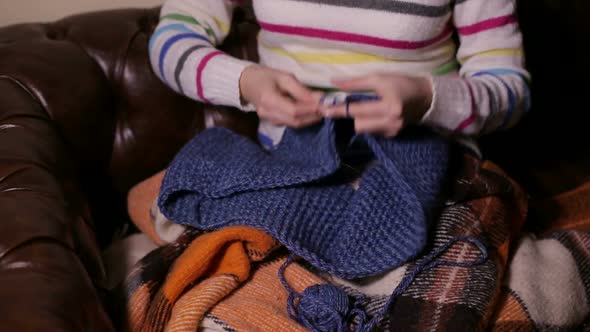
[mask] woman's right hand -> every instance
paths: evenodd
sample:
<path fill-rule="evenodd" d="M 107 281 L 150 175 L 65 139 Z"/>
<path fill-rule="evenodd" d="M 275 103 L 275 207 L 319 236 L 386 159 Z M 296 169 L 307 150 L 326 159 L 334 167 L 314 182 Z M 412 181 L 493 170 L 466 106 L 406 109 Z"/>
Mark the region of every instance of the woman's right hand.
<path fill-rule="evenodd" d="M 294 128 L 298 128 L 305 127 L 320 121 L 323 115 L 319 112 L 319 102 L 321 97 L 321 93 L 312 91 L 299 82 L 292 74 L 258 65 L 252 65 L 245 68 L 242 74 L 239 82 L 241 95 L 245 102 L 253 104 L 259 117 L 276 125 L 283 125 Z"/>

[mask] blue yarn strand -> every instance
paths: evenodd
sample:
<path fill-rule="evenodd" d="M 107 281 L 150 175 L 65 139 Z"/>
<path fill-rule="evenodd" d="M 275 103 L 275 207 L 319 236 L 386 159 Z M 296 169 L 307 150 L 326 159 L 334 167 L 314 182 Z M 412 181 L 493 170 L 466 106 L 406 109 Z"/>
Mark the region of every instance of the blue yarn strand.
<path fill-rule="evenodd" d="M 302 293 L 298 294 L 290 287 L 285 277 L 285 269 L 294 261 L 294 255 L 290 255 L 280 268 L 278 272 L 280 281 L 289 294 L 287 302 L 287 310 L 290 317 L 313 332 L 351 332 L 350 327 L 356 318 L 358 318 L 354 332 L 369 332 L 375 329 L 399 296 L 405 292 L 420 273 L 430 270 L 439 266 L 473 267 L 484 263 L 488 258 L 488 251 L 481 240 L 473 237 L 457 237 L 450 240 L 432 252 L 418 263 L 402 280 L 392 293 L 382 310 L 367 322 L 367 314 L 360 306 L 361 298 L 348 296 L 340 287 L 329 284 L 309 286 Z M 477 247 L 481 254 L 475 261 L 467 262 L 456 262 L 437 258 L 447 251 L 450 247 L 459 242 L 469 243 Z"/>
<path fill-rule="evenodd" d="M 289 294 L 287 301 L 287 310 L 290 318 L 299 322 L 300 322 L 297 312 L 295 304 L 295 300 L 298 296 L 296 292 L 291 288 L 285 278 L 285 271 L 288 265 L 292 263 L 294 259 L 294 255 L 290 255 L 280 268 L 278 272 L 280 281 Z"/>

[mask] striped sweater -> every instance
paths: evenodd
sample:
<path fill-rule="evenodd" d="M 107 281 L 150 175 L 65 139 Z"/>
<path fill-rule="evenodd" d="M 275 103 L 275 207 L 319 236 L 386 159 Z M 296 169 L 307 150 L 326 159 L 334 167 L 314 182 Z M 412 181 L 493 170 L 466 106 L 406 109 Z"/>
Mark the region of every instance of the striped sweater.
<path fill-rule="evenodd" d="M 528 74 L 523 65 L 522 37 L 515 16 L 515 0 L 251 0 L 260 29 L 258 47 L 261 64 L 292 73 L 303 83 L 313 87 L 330 88 L 330 79 L 359 76 L 374 72 L 397 72 L 431 76 L 434 94 L 431 106 L 421 121 L 428 126 L 466 135 L 478 135 L 514 125 L 529 108 Z M 245 110 L 252 110 L 240 102 L 239 79 L 243 69 L 251 63 L 225 54 L 215 48 L 228 34 L 233 10 L 243 1 L 229 0 L 166 0 L 161 12 L 161 20 L 150 41 L 150 56 L 154 71 L 171 88 L 193 99 L 205 102 L 232 106 Z M 454 43 L 453 32 L 458 32 L 459 44 Z M 270 127 L 263 122 L 261 127 Z"/>

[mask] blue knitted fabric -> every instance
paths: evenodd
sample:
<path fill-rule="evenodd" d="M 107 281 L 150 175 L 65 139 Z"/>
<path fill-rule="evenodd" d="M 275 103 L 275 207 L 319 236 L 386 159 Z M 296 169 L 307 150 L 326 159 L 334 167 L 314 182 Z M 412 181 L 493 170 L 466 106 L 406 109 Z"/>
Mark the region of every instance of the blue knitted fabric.
<path fill-rule="evenodd" d="M 343 278 L 350 279 L 378 274 L 399 266 L 419 253 L 427 241 L 429 218 L 438 208 L 449 161 L 449 142 L 423 129 L 407 130 L 396 138 L 387 139 L 366 135 L 338 138 L 336 127 L 339 121 L 325 120 L 322 124 L 301 130 L 287 130 L 276 149 L 268 151 L 248 139 L 222 128 L 211 128 L 198 135 L 181 150 L 168 168 L 161 187 L 159 206 L 164 215 L 175 222 L 206 230 L 214 230 L 229 226 L 244 225 L 263 230 L 277 239 L 292 252 L 319 268 Z M 342 162 L 343 148 L 336 142 L 343 139 L 347 141 L 356 140 L 366 143 L 375 160 L 366 167 L 361 174 L 360 186 L 356 191 L 350 184 L 350 179 L 340 175 L 345 167 Z"/>

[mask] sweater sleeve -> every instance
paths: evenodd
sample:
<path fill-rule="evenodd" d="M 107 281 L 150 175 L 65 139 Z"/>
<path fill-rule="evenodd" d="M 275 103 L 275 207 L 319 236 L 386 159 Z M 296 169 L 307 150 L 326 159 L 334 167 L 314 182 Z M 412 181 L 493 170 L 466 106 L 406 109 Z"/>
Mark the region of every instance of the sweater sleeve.
<path fill-rule="evenodd" d="M 150 59 L 153 70 L 160 79 L 172 89 L 190 98 L 208 103 L 238 107 L 243 110 L 248 109 L 240 102 L 239 79 L 243 69 L 253 63 L 232 57 L 220 51 L 216 48 L 229 33 L 233 11 L 241 1 L 237 0 L 167 0 L 162 7 L 159 23 L 149 42 Z"/>
<path fill-rule="evenodd" d="M 521 33 L 515 15 L 515 0 L 456 0 L 454 5 L 453 20 L 460 42 L 457 54 L 457 59 L 461 65 L 459 77 L 445 76 L 433 77 L 434 98 L 430 108 L 422 119 L 425 124 L 464 135 L 478 135 L 513 126 L 530 107 L 530 95 L 528 86 L 529 74 L 524 67 Z"/>

